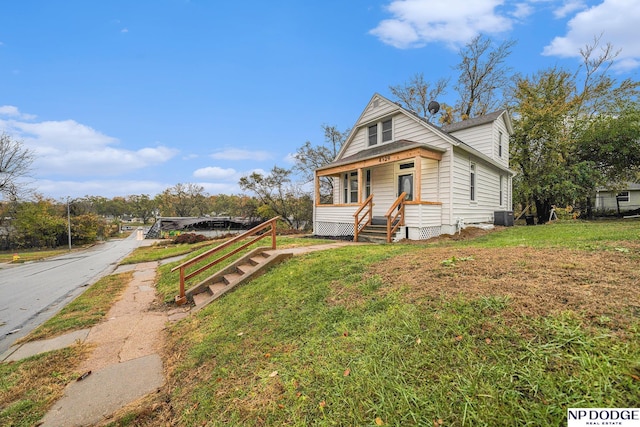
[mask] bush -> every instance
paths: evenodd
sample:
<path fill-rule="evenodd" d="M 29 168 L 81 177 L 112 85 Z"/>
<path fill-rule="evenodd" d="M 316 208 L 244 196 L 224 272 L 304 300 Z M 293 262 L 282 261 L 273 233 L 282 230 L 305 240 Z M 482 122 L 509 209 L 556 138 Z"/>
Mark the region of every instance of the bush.
<path fill-rule="evenodd" d="M 177 236 L 173 239 L 173 244 L 192 244 L 197 243 L 208 240 L 210 239 L 208 237 L 201 234 L 189 233 L 184 233 L 186 234 L 181 234 Z"/>

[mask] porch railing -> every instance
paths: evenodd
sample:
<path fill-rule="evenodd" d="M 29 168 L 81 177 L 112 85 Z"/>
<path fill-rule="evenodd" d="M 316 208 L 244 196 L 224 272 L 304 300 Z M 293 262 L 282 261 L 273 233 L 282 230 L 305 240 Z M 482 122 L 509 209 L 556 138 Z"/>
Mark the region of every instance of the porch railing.
<path fill-rule="evenodd" d="M 238 253 L 261 240 L 265 238 L 271 237 L 271 249 L 276 249 L 276 222 L 281 217 L 275 217 L 223 243 L 173 268 L 171 272 L 180 270 L 180 287 L 179 294 L 175 298 L 176 304 L 181 305 L 187 302 L 185 291 L 185 282 L 190 279 L 220 263 L 222 261 Z M 228 253 L 221 256 L 189 273 L 186 272 L 187 268 L 201 261 L 212 257 L 217 253 L 226 248 L 246 238 L 256 235 L 262 231 L 267 229 L 271 227 L 270 233 L 265 232 L 261 234 Z"/>
<path fill-rule="evenodd" d="M 400 226 L 404 226 L 405 222 L 405 201 L 407 194 L 406 192 L 403 192 L 396 200 L 391 206 L 385 215 L 387 219 L 387 243 L 391 243 L 392 237 L 396 231 Z"/>
<path fill-rule="evenodd" d="M 358 209 L 353 215 L 355 220 L 354 229 L 354 241 L 357 242 L 359 233 L 361 229 L 372 223 L 373 211 L 373 194 L 371 194 Z M 361 227 L 361 223 L 367 218 L 368 218 L 366 222 Z"/>

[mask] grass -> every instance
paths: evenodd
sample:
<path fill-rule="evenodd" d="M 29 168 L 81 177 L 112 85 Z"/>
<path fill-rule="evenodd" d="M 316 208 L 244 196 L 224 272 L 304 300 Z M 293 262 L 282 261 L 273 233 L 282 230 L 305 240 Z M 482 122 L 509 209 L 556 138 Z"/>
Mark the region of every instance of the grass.
<path fill-rule="evenodd" d="M 575 282 L 582 268 L 596 272 L 603 267 L 592 261 L 580 266 L 568 258 L 562 265 L 563 253 L 588 254 L 591 261 L 601 253 L 612 268 L 630 271 L 604 286 L 611 289 L 638 277 L 638 222 L 560 222 L 544 226 L 511 228 L 462 242 L 352 246 L 295 257 L 169 328 L 165 358 L 167 386 L 136 407 L 115 417 L 112 426 L 172 425 L 323 426 L 339 425 L 442 426 L 564 425 L 568 407 L 635 407 L 640 400 L 640 301 L 631 297 L 616 320 L 567 306 L 564 310 L 519 311 L 522 301 L 500 293 L 420 293 L 420 277 L 411 283 L 396 279 L 408 270 L 425 272 L 424 255 L 436 250 L 433 272 L 423 280 L 438 278 L 463 286 L 470 281 L 487 282 L 510 279 L 506 270 L 501 277 L 472 273 L 490 251 L 506 257 L 512 247 L 530 246 L 554 259 L 560 257 L 560 271 L 551 263 L 520 260 L 532 280 L 544 281 L 547 274 L 566 276 L 566 288 L 591 286 L 589 281 Z M 30 425 L 13 421 L 23 406 L 28 407 L 30 398 L 24 397 L 15 404 L 0 403 L 0 422 Z M 0 391 L 10 390 L 18 383 L 12 365 L 0 365 Z M 158 286 L 165 295 L 174 297 L 177 281 L 163 265 Z M 309 244 L 310 239 L 279 240 L 279 245 Z M 520 280 L 511 286 L 528 286 Z"/>
<path fill-rule="evenodd" d="M 637 242 L 640 238 L 640 222 L 636 220 L 614 221 L 607 220 L 595 221 L 565 221 L 549 223 L 543 226 L 532 226 L 512 227 L 503 233 L 493 233 L 461 244 L 477 247 L 501 248 L 505 247 L 526 246 L 551 249 L 559 247 L 586 250 L 610 250 L 622 243 Z"/>
<path fill-rule="evenodd" d="M 57 314 L 39 326 L 32 332 L 21 340 L 21 342 L 38 340 L 53 337 L 67 332 L 91 327 L 101 321 L 132 278 L 133 271 L 119 274 L 106 276 L 91 286 L 83 293 L 66 306 Z"/>
<path fill-rule="evenodd" d="M 62 396 L 66 385 L 77 378 L 77 373 L 73 370 L 88 353 L 88 347 L 76 345 L 65 349 L 46 353 L 16 362 L 0 364 L 0 426 L 28 427 L 38 425 L 38 421 L 43 417 L 51 405 Z"/>
<path fill-rule="evenodd" d="M 189 254 L 202 247 L 210 247 L 213 243 L 210 241 L 205 241 L 194 244 L 173 244 L 168 242 L 155 244 L 150 246 L 144 246 L 136 248 L 130 255 L 120 262 L 121 265 L 134 264 L 145 262 L 157 261 L 178 256 Z"/>
<path fill-rule="evenodd" d="M 640 312 L 631 310 L 624 330 L 612 328 L 604 318 L 593 320 L 580 311 L 565 310 L 536 316 L 517 313 L 513 300 L 503 295 L 412 295 L 406 286 L 370 273 L 374 266 L 391 261 L 402 270 L 402 260 L 431 246 L 406 244 L 354 246 L 296 257 L 170 328 L 168 364 L 168 383 L 161 400 L 139 412 L 133 411 L 112 425 L 152 425 L 160 422 L 174 425 L 323 426 L 338 425 L 441 426 L 564 425 L 567 407 L 635 407 L 640 399 Z M 623 222 L 582 224 L 560 223 L 542 227 L 515 227 L 471 241 L 447 243 L 452 247 L 499 248 L 524 245 L 543 248 L 547 239 L 551 257 L 558 249 L 604 251 L 629 244 L 630 251 L 619 253 L 632 266 L 640 251 L 636 243 L 638 228 Z M 456 280 L 460 267 L 471 267 L 478 260 L 447 257 L 454 264 L 433 266 L 451 273 L 450 280 Z"/>
<path fill-rule="evenodd" d="M 179 291 L 179 271 L 171 273 L 171 269 L 192 258 L 217 246 L 223 242 L 217 241 L 213 244 L 198 246 L 183 259 L 168 263 L 159 267 L 159 276 L 156 287 L 158 293 L 165 302 L 172 302 Z M 270 246 L 270 239 L 265 239 L 257 244 L 238 254 L 232 256 L 220 263 L 214 268 L 206 271 L 191 279 L 186 286 L 187 289 L 194 284 L 245 255 L 248 251 L 260 246 Z M 304 238 L 300 237 L 278 236 L 276 242 L 277 248 L 281 249 L 329 243 L 332 241 L 322 239 Z M 218 257 L 227 254 L 246 242 L 242 241 L 220 251 Z M 212 259 L 200 261 L 188 270 L 192 271 L 212 261 Z M 171 251 L 168 247 L 166 251 Z"/>
<path fill-rule="evenodd" d="M 64 249 L 40 250 L 17 251 L 4 251 L 0 252 L 0 263 L 22 263 L 30 261 L 35 261 L 47 258 L 66 254 L 69 252 L 68 248 Z"/>

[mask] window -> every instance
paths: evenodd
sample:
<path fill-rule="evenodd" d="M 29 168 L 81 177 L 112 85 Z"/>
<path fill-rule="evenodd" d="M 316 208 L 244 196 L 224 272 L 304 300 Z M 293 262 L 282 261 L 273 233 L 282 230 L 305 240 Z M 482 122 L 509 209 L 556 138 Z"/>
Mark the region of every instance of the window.
<path fill-rule="evenodd" d="M 344 203 L 358 203 L 358 175 L 357 171 L 353 172 L 344 174 L 344 187 L 343 191 L 344 199 Z"/>
<path fill-rule="evenodd" d="M 368 145 L 371 146 L 376 145 L 379 143 L 390 142 L 393 138 L 393 126 L 392 119 L 390 118 L 383 121 L 368 126 Z"/>
<path fill-rule="evenodd" d="M 621 191 L 623 192 L 619 192 L 616 197 L 618 202 L 629 202 L 629 191 Z"/>
<path fill-rule="evenodd" d="M 366 170 L 365 189 L 365 194 L 364 198 L 366 199 L 367 198 L 371 195 L 371 170 L 369 169 Z"/>
<path fill-rule="evenodd" d="M 400 164 L 399 167 L 400 170 L 406 169 L 410 169 L 414 168 L 414 162 L 412 162 L 408 163 Z"/>
<path fill-rule="evenodd" d="M 502 175 L 500 175 L 499 180 L 499 204 L 501 207 L 504 203 L 503 194 L 503 181 L 504 179 Z"/>
<path fill-rule="evenodd" d="M 470 167 L 470 200 L 475 202 L 476 198 L 476 164 L 471 162 Z"/>
<path fill-rule="evenodd" d="M 369 145 L 376 145 L 377 143 L 377 124 L 374 125 L 370 126 L 369 125 L 368 131 Z"/>
<path fill-rule="evenodd" d="M 498 147 L 498 156 L 501 158 L 503 154 L 503 134 L 500 130 L 499 134 Z"/>
<path fill-rule="evenodd" d="M 389 119 L 387 120 L 382 122 L 382 142 L 392 141 L 392 121 L 393 120 Z"/>

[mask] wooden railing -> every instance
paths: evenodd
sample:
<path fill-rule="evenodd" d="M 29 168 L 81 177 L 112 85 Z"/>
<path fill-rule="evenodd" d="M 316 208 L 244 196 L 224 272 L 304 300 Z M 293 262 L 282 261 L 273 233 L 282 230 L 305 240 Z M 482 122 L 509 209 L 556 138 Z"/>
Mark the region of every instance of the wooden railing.
<path fill-rule="evenodd" d="M 400 226 L 404 226 L 405 216 L 405 199 L 408 193 L 403 192 L 396 200 L 391 206 L 385 215 L 387 219 L 387 243 L 391 243 L 392 236 Z"/>
<path fill-rule="evenodd" d="M 372 193 L 358 209 L 353 215 L 355 220 L 354 237 L 354 241 L 357 242 L 359 233 L 361 229 L 372 223 L 373 195 Z M 362 221 L 366 218 L 368 218 L 362 227 L 361 226 Z M 364 215 L 360 216 L 363 212 L 364 210 Z"/>
<path fill-rule="evenodd" d="M 271 237 L 271 248 L 276 250 L 276 222 L 281 217 L 275 217 L 255 227 L 250 230 L 229 240 L 224 243 L 197 256 L 172 269 L 171 272 L 180 270 L 180 293 L 175 298 L 175 302 L 179 305 L 185 304 L 187 301 L 185 293 L 185 281 L 186 281 L 211 268 L 226 259 L 240 252 L 264 238 Z M 248 237 L 256 235 L 260 232 L 267 229 L 268 227 L 272 227 L 270 233 L 264 233 L 254 238 L 230 252 L 189 273 L 185 273 L 187 268 L 207 258 L 211 257 L 220 251 Z"/>

